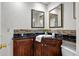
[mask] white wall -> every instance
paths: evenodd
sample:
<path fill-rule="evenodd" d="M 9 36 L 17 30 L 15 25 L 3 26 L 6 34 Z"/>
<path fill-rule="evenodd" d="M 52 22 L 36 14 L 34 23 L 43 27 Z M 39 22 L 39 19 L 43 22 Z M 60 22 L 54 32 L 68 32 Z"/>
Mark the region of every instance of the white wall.
<path fill-rule="evenodd" d="M 16 2 L 17 3 L 10 2 L 12 3 L 6 2 L 8 3 L 3 2 L 1 5 L 2 12 L 1 10 L 2 14 L 1 12 L 2 18 L 2 23 L 1 21 L 2 25 L 2 42 L 7 44 L 7 48 L 3 49 L 3 51 L 2 55 L 12 55 L 12 42 L 13 30 L 16 29 L 31 29 L 31 9 L 33 9 L 46 12 L 46 8 L 45 5 L 38 3 L 30 3 L 18 2 L 20 3 Z"/>
<path fill-rule="evenodd" d="M 6 19 L 4 20 L 8 22 L 8 25 L 5 25 L 11 28 L 18 29 L 30 29 L 31 27 L 31 9 L 34 9 L 46 12 L 46 10 L 45 6 L 39 3 L 24 3 L 20 2 L 22 3 L 18 2 L 20 3 L 4 3 L 2 4 L 3 12 L 4 17 L 2 18 Z M 7 16 L 7 14 L 8 14 L 8 15 Z"/>
<path fill-rule="evenodd" d="M 75 30 L 76 28 L 76 22 L 73 18 L 73 3 L 71 2 L 66 2 L 62 3 L 64 6 L 63 12 L 64 10 L 63 15 L 64 13 L 63 18 L 63 28 L 53 28 L 53 30 L 59 29 L 68 30 Z M 48 11 L 49 11 L 54 8 L 60 4 L 62 4 L 60 2 L 56 2 L 54 3 L 50 3 L 48 6 Z M 48 14 L 47 14 L 48 16 L 50 15 Z M 48 19 L 49 21 L 49 16 Z"/>
<path fill-rule="evenodd" d="M 1 1 L 0 3 L 0 45 L 1 43 Z"/>
<path fill-rule="evenodd" d="M 76 46 L 76 50 L 78 57 L 79 55 L 79 2 L 77 3 L 76 4 L 76 31 L 77 29 L 76 35 L 77 33 L 77 38 L 76 43 L 77 41 Z"/>
<path fill-rule="evenodd" d="M 1 43 L 1 1 L 0 3 L 0 45 Z M 0 50 L 0 56 L 1 54 L 1 48 Z"/>

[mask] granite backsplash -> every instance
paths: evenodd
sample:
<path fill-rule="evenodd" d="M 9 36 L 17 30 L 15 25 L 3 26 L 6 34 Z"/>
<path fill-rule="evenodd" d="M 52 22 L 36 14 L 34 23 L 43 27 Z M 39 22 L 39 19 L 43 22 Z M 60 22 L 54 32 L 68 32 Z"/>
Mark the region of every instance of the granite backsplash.
<path fill-rule="evenodd" d="M 58 34 L 69 35 L 76 36 L 76 30 L 54 30 L 42 29 L 35 30 L 25 29 L 15 29 L 14 32 L 14 34 L 20 34 L 25 33 L 23 34 L 32 33 L 45 33 L 43 32 L 54 33 Z"/>
<path fill-rule="evenodd" d="M 45 32 L 46 32 L 51 35 L 53 33 L 55 33 L 55 37 L 58 38 L 62 38 L 63 40 L 72 41 L 70 42 L 75 42 L 76 44 L 76 30 L 55 30 L 43 29 L 34 30 L 26 29 L 15 29 L 14 32 L 14 37 L 12 38 L 21 38 L 34 37 L 41 34 L 45 34 Z M 22 35 L 23 33 L 23 37 Z"/>

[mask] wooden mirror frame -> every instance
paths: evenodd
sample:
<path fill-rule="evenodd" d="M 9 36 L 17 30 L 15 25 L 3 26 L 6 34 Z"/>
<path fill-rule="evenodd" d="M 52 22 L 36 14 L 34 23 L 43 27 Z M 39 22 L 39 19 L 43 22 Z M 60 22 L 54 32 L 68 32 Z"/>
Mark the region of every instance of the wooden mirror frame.
<path fill-rule="evenodd" d="M 62 28 L 63 26 L 63 15 L 64 17 L 63 10 L 64 12 L 63 8 L 64 10 L 63 5 L 64 4 L 59 4 L 58 6 L 50 10 L 49 13 L 50 14 L 50 12 L 60 6 L 61 6 L 61 26 L 55 27 L 51 27 L 50 24 L 50 15 L 49 17 L 49 28 Z"/>
<path fill-rule="evenodd" d="M 43 17 L 43 27 L 39 26 L 41 27 L 34 27 L 33 24 L 33 10 L 35 9 L 31 9 L 31 28 L 44 28 L 44 24 L 45 14 L 43 11 L 37 11 L 42 13 L 44 14 Z M 38 10 L 34 10 L 36 11 Z"/>

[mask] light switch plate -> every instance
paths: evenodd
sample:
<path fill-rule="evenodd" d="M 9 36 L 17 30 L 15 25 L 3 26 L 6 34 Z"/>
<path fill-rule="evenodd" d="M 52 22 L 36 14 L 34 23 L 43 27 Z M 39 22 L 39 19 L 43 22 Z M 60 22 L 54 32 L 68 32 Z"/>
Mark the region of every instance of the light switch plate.
<path fill-rule="evenodd" d="M 2 45 L 2 48 L 6 48 L 7 46 L 6 42 L 5 44 L 4 42 Z"/>
<path fill-rule="evenodd" d="M 0 43 L 0 48 L 1 50 L 2 46 Z"/>

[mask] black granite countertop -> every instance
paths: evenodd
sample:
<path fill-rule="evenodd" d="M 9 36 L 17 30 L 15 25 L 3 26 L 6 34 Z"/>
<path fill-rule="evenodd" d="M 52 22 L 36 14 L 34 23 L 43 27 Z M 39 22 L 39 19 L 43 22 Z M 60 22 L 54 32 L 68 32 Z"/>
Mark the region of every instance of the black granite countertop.
<path fill-rule="evenodd" d="M 23 34 L 13 34 L 13 38 L 35 38 L 36 36 L 46 34 L 44 33 L 25 33 Z M 62 34 L 64 35 L 59 34 L 55 34 L 55 38 L 61 38 L 61 39 L 73 42 L 76 42 L 76 36 L 70 35 L 66 35 Z M 48 33 L 48 35 L 52 35 L 52 33 Z"/>

